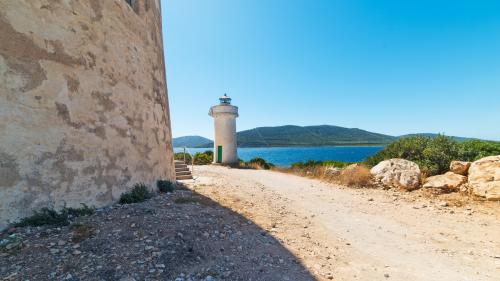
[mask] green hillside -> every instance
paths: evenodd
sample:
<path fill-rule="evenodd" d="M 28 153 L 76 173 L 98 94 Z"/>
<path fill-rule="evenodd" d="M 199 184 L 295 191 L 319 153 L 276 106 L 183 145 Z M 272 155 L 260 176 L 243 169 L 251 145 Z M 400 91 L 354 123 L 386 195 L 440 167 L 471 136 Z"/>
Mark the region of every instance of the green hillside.
<path fill-rule="evenodd" d="M 367 131 L 355 128 L 349 128 L 327 125 L 300 127 L 302 126 L 286 125 L 288 126 L 266 127 L 260 127 L 249 130 L 242 131 L 237 133 L 237 141 L 239 147 L 265 147 L 288 146 L 323 146 L 346 145 L 384 145 L 401 138 L 416 136 L 422 136 L 434 138 L 439 134 L 426 133 L 410 134 L 396 137 Z M 213 141 L 204 137 L 196 136 L 185 136 L 187 137 L 173 138 L 174 147 L 195 147 L 208 148 L 213 147 Z M 470 138 L 458 137 L 452 136 L 452 138 L 460 142 L 470 140 Z"/>
<path fill-rule="evenodd" d="M 281 146 L 318 146 L 341 145 L 363 145 L 386 144 L 394 140 L 396 137 L 370 132 L 355 128 L 347 128 L 336 126 L 325 125 L 300 127 L 301 126 L 286 125 L 288 126 L 268 127 L 261 127 L 249 130 L 237 132 L 238 147 L 258 147 Z"/>
<path fill-rule="evenodd" d="M 439 134 L 433 133 L 417 133 L 415 134 L 410 134 L 399 136 L 397 137 L 400 138 L 404 138 L 416 136 L 420 136 L 432 138 L 435 138 L 439 136 Z M 461 142 L 471 140 L 475 140 L 475 138 L 460 137 L 454 136 L 449 136 L 456 141 Z"/>
<path fill-rule="evenodd" d="M 173 138 L 172 141 L 173 147 L 191 147 L 189 148 L 196 147 L 209 147 L 213 146 L 213 142 L 210 139 L 199 136 L 182 136 L 184 137 Z"/>

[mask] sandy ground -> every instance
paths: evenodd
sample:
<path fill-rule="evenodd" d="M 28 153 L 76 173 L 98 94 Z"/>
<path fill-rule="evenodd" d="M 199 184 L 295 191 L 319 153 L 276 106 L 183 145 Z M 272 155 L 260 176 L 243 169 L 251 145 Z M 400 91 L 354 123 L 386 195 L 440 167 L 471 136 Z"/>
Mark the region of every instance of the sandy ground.
<path fill-rule="evenodd" d="M 440 199 L 428 198 L 418 193 L 405 193 L 395 190 L 363 189 L 348 188 L 325 183 L 315 180 L 272 171 L 232 169 L 218 166 L 195 166 L 194 171 L 195 180 L 186 182 L 190 189 L 204 195 L 242 215 L 270 233 L 307 268 L 317 280 L 452 280 L 500 280 L 500 202 L 468 202 L 455 207 L 453 203 L 446 204 Z"/>

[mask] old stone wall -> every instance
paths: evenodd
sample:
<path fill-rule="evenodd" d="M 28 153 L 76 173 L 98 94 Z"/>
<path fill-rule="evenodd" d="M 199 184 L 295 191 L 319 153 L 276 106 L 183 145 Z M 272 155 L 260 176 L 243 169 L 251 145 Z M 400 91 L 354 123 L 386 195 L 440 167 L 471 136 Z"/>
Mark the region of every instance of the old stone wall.
<path fill-rule="evenodd" d="M 143 182 L 152 186 L 157 179 L 174 179 L 173 157 L 161 30 L 160 0 L 132 0 L 132 7 L 124 0 L 0 0 L 0 229 L 9 222 L 30 214 L 41 207 L 77 206 L 81 203 L 100 206 L 113 202 L 136 182 Z"/>

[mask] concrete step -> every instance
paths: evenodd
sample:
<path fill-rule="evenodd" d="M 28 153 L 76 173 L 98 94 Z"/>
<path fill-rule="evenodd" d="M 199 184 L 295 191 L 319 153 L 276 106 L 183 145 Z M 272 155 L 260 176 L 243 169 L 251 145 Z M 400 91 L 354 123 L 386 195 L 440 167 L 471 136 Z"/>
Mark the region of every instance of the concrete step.
<path fill-rule="evenodd" d="M 176 179 L 179 180 L 184 180 L 193 179 L 192 175 L 182 175 L 180 176 L 176 176 Z"/>
<path fill-rule="evenodd" d="M 185 164 L 181 164 L 177 165 L 176 163 L 175 168 L 187 168 L 187 165 Z"/>
<path fill-rule="evenodd" d="M 176 168 L 175 171 L 177 172 L 190 171 L 187 167 L 185 168 Z"/>
<path fill-rule="evenodd" d="M 191 175 L 191 172 L 189 171 L 178 171 L 180 172 L 176 172 L 176 176 L 189 175 Z"/>

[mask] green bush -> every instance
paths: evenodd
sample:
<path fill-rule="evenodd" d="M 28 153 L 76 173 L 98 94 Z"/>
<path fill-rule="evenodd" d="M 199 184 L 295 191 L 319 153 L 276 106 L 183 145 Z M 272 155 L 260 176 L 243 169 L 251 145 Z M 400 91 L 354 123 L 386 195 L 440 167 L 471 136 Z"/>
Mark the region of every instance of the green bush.
<path fill-rule="evenodd" d="M 47 208 L 43 208 L 39 211 L 35 211 L 33 215 L 22 219 L 14 225 L 17 227 L 34 226 L 51 225 L 55 225 L 60 226 L 68 225 L 69 223 L 67 215 L 58 212 L 52 209 Z"/>
<path fill-rule="evenodd" d="M 66 207 L 62 209 L 61 213 L 68 216 L 69 217 L 77 217 L 89 215 L 95 213 L 95 208 L 87 206 L 86 204 L 82 203 L 81 202 L 82 207 L 80 208 L 66 208 Z"/>
<path fill-rule="evenodd" d="M 465 141 L 459 144 L 459 152 L 460 158 L 464 161 L 473 161 L 489 156 L 496 155 L 500 155 L 500 142 L 487 141 L 475 140 Z"/>
<path fill-rule="evenodd" d="M 414 136 L 400 139 L 388 145 L 381 151 L 375 155 L 368 158 L 365 163 L 370 166 L 374 166 L 384 160 L 395 158 L 400 158 L 412 161 L 418 164 L 422 172 L 429 176 L 445 173 L 449 170 L 450 163 L 454 160 L 469 161 L 474 161 L 480 158 L 493 155 L 500 155 L 500 143 L 494 142 L 475 140 L 459 142 L 450 137 L 440 135 L 434 138 L 422 136 Z"/>
<path fill-rule="evenodd" d="M 274 164 L 268 162 L 264 159 L 259 157 L 256 157 L 247 162 L 250 166 L 254 166 L 258 168 L 265 169 L 269 169 L 272 167 L 274 167 Z"/>
<path fill-rule="evenodd" d="M 33 215 L 22 219 L 18 222 L 13 225 L 17 227 L 33 226 L 52 225 L 63 226 L 69 224 L 69 219 L 73 217 L 78 217 L 93 214 L 96 210 L 82 203 L 83 208 L 68 208 L 64 207 L 59 213 L 53 209 L 47 208 L 43 208 L 39 211 L 35 211 Z"/>
<path fill-rule="evenodd" d="M 192 160 L 192 156 L 188 153 L 180 152 L 174 154 L 174 159 L 180 161 L 184 161 L 185 158 L 185 163 L 190 164 Z"/>
<path fill-rule="evenodd" d="M 137 183 L 139 184 L 135 184 L 132 190 L 128 192 L 121 194 L 119 202 L 121 204 L 127 204 L 134 203 L 143 202 L 148 199 L 150 199 L 153 195 L 152 193 L 146 185 L 142 183 Z"/>
<path fill-rule="evenodd" d="M 196 153 L 193 158 L 195 158 L 194 159 L 193 163 L 196 165 L 207 165 L 211 163 L 212 163 L 213 157 L 213 153 L 210 151 L 205 151 L 207 152 L 200 153 Z M 206 153 L 209 152 L 211 153 Z"/>
<path fill-rule="evenodd" d="M 160 192 L 165 193 L 169 193 L 173 192 L 175 188 L 175 184 L 173 182 L 166 180 L 158 180 L 157 183 L 157 187 Z"/>

